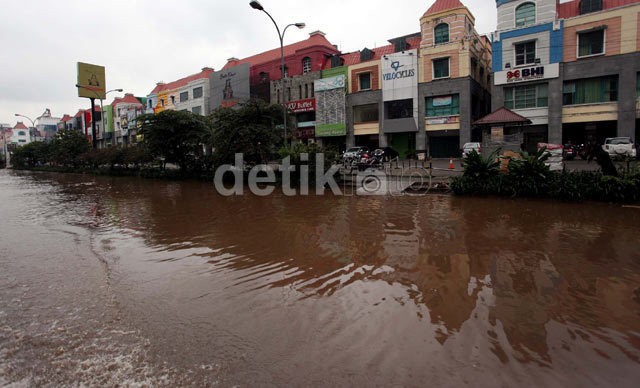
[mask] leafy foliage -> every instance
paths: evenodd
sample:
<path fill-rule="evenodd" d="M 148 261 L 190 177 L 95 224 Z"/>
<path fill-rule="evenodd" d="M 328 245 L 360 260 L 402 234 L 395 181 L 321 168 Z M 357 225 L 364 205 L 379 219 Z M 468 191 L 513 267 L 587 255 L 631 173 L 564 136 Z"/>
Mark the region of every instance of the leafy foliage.
<path fill-rule="evenodd" d="M 42 142 L 33 142 L 17 148 L 16 148 L 11 157 L 11 163 L 14 168 L 32 168 L 45 163 L 50 159 L 51 149 L 50 145 Z"/>
<path fill-rule="evenodd" d="M 89 151 L 91 144 L 83 134 L 76 130 L 64 129 L 57 132 L 50 144 L 51 151 L 50 155 L 52 163 L 76 168 L 80 166 L 82 159 L 82 155 Z"/>
<path fill-rule="evenodd" d="M 198 171 L 202 169 L 202 159 L 203 153 L 202 140 L 208 132 L 208 127 L 205 118 L 185 111 L 167 110 L 157 114 L 142 115 L 137 120 L 140 129 L 139 131 L 143 136 L 143 144 L 152 156 L 164 159 L 165 163 L 173 163 L 178 165 L 182 171 Z"/>
<path fill-rule="evenodd" d="M 479 179 L 486 179 L 490 177 L 495 176 L 499 173 L 500 162 L 498 158 L 501 149 L 497 149 L 486 157 L 483 156 L 474 150 L 466 154 L 463 160 L 464 172 L 463 176 Z"/>
<path fill-rule="evenodd" d="M 269 157 L 274 153 L 275 147 L 281 137 L 275 127 L 282 122 L 282 107 L 274 104 L 270 105 L 260 100 L 252 100 L 238 109 L 220 108 L 215 111 L 209 116 L 210 126 L 203 140 L 208 145 L 214 149 L 213 157 L 216 165 L 233 163 L 236 153 L 244 153 L 244 161 L 250 164 L 258 164 L 268 161 Z"/>

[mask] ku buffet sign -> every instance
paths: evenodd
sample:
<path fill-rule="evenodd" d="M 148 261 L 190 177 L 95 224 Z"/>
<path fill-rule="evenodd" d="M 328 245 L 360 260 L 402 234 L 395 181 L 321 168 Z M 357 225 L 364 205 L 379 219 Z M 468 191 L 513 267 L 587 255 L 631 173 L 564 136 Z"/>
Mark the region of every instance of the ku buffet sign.
<path fill-rule="evenodd" d="M 550 79 L 559 77 L 559 63 L 542 66 L 536 66 L 519 68 L 495 73 L 495 85 L 510 84 L 531 81 L 542 79 Z"/>
<path fill-rule="evenodd" d="M 290 102 L 286 104 L 288 110 L 294 113 L 311 112 L 316 111 L 316 102 L 315 98 L 313 99 L 307 99 L 295 101 Z"/>

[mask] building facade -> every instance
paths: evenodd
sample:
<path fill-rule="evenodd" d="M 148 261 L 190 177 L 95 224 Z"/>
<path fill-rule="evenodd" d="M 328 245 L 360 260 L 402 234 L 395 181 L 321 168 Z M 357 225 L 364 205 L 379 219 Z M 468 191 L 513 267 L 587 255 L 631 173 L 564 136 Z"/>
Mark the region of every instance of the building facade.
<path fill-rule="evenodd" d="M 492 47 L 488 37 L 480 36 L 475 30 L 475 18 L 467 8 L 459 0 L 437 0 L 425 13 L 420 20 L 421 24 L 419 98 L 419 126 L 418 149 L 427 151 L 431 157 L 447 157 L 459 155 L 463 144 L 478 139 L 482 135 L 472 132 L 472 123 L 490 111 L 490 78 Z"/>
<path fill-rule="evenodd" d="M 147 96 L 144 105 L 144 111 L 148 113 L 159 113 L 165 110 L 173 110 L 188 111 L 200 115 L 209 115 L 210 83 L 209 77 L 215 70 L 209 67 L 204 67 L 200 72 L 169 83 L 158 82 L 155 87 Z"/>
<path fill-rule="evenodd" d="M 111 145 L 129 145 L 136 142 L 136 119 L 146 111 L 146 99 L 136 97 L 130 93 L 126 93 L 124 97 L 120 98 L 115 98 L 113 102 L 109 105 L 111 113 L 111 121 L 114 128 L 113 135 L 109 136 L 105 136 Z"/>

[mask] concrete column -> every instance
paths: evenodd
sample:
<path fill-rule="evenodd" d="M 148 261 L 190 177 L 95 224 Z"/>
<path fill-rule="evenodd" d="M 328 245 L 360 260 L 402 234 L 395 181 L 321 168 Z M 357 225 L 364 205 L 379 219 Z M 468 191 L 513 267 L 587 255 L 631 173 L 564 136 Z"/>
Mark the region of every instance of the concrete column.
<path fill-rule="evenodd" d="M 460 101 L 459 100 L 460 108 L 460 119 L 459 142 L 459 147 L 461 150 L 464 144 L 471 141 L 471 121 L 472 111 L 471 107 L 472 101 L 472 93 L 471 80 L 469 77 L 461 86 L 459 95 Z"/>
<path fill-rule="evenodd" d="M 562 120 L 562 112 L 563 106 L 562 102 L 563 96 L 563 81 L 561 77 L 560 78 L 550 79 L 548 85 L 548 142 L 554 144 L 562 144 L 563 135 Z"/>
<path fill-rule="evenodd" d="M 637 72 L 634 66 L 626 66 L 620 69 L 618 87 L 619 88 L 618 103 L 618 121 L 617 136 L 622 136 L 635 138 L 636 106 L 636 88 Z"/>

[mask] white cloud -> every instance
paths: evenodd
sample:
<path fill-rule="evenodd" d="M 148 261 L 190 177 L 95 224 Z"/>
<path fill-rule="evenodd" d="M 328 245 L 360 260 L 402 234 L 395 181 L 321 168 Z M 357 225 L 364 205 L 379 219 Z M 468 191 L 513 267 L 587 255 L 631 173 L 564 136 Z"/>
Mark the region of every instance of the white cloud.
<path fill-rule="evenodd" d="M 106 2 L 90 0 L 48 0 L 14 1 L 3 0 L 2 13 L 4 17 L 0 26 L 0 43 L 3 53 L 0 63 L 0 123 L 15 123 L 14 112 L 36 117 L 49 107 L 56 116 L 90 107 L 88 100 L 76 98 L 76 61 L 105 65 L 108 88 L 121 88 L 143 97 L 160 81 L 168 82 L 198 72 L 204 66 L 221 68 L 229 57 L 243 58 L 279 46 L 275 28 L 266 15 L 249 7 L 249 0 L 184 0 L 179 2 L 162 0 L 113 0 Z M 285 40 L 287 44 L 307 38 L 309 32 L 321 30 L 327 34 L 327 38 L 344 52 L 384 45 L 388 39 L 420 31 L 419 19 L 434 1 L 406 0 L 401 2 L 385 0 L 354 1 L 334 0 L 313 1 L 261 0 L 262 4 L 281 25 L 303 21 L 308 25 L 305 30 L 288 29 Z M 476 17 L 476 28 L 481 34 L 495 30 L 496 9 L 494 0 L 462 0 Z"/>

